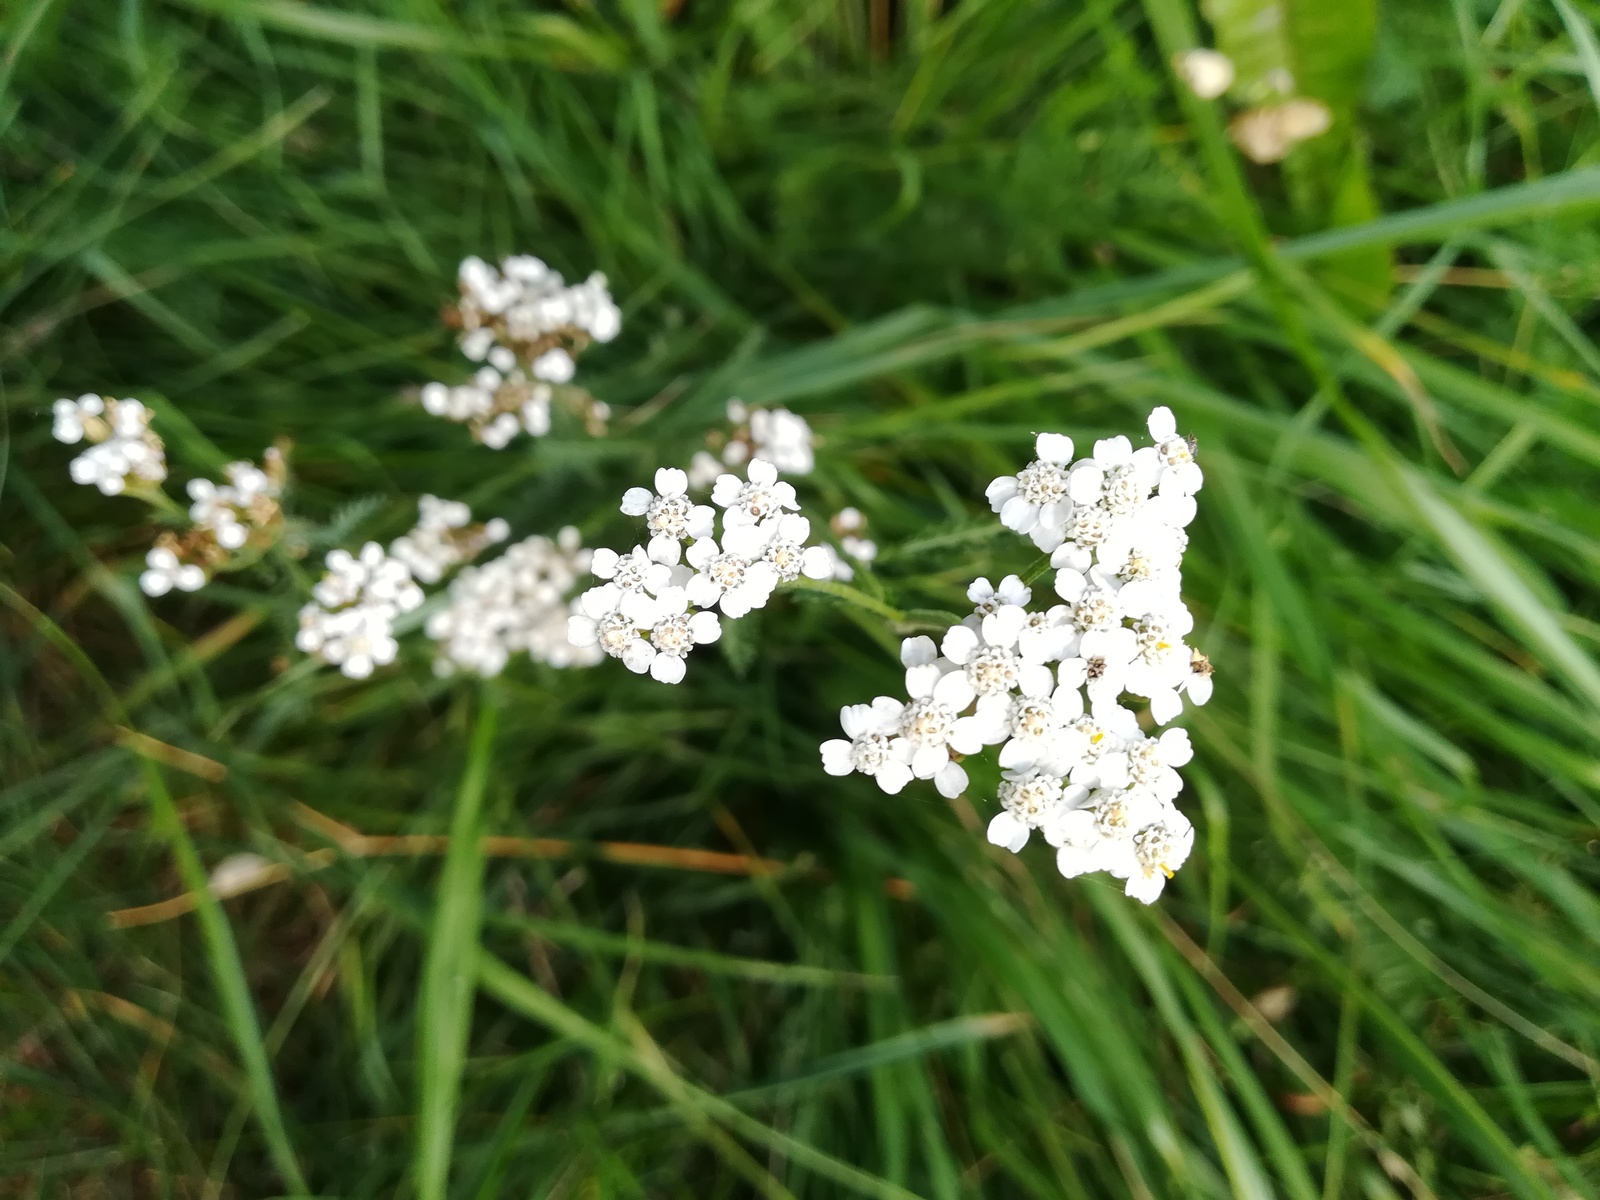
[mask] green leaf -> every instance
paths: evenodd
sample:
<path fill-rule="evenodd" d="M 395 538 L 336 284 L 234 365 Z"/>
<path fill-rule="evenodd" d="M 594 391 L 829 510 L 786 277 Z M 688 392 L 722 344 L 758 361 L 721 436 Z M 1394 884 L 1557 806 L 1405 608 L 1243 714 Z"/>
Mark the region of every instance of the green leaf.
<path fill-rule="evenodd" d="M 423 969 L 417 1013 L 418 1109 L 413 1173 L 419 1200 L 444 1200 L 447 1191 L 461 1079 L 471 1022 L 475 962 L 478 951 L 485 861 L 480 833 L 482 803 L 489 775 L 498 710 L 491 688 L 482 690 L 479 709 L 450 826 L 450 844 L 440 879 Z"/>

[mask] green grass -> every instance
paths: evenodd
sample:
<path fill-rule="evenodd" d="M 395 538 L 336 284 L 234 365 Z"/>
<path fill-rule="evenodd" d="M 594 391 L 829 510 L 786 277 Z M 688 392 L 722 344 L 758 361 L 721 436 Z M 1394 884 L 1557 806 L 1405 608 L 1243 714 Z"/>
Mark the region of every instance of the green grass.
<path fill-rule="evenodd" d="M 20 0 L 0 13 L 0 368 L 8 444 L 0 493 L 0 1194 L 23 1196 L 594 1196 L 1594 1197 L 1600 1190 L 1600 326 L 1600 71 L 1593 0 L 1389 3 L 1331 140 L 1270 168 L 1236 158 L 1215 109 L 1174 90 L 1164 54 L 1198 35 L 1189 0 L 803 0 L 304 4 L 277 0 Z M 376 684 L 309 669 L 289 649 L 307 564 L 266 565 L 190 596 L 145 601 L 132 581 L 155 530 L 141 506 L 70 485 L 47 405 L 88 389 L 147 400 L 183 477 L 291 437 L 295 511 L 318 523 L 319 548 L 402 532 L 419 491 L 462 498 L 530 535 L 576 521 L 595 545 L 626 536 L 614 497 L 661 461 L 684 462 L 731 394 L 804 412 L 825 439 L 807 496 L 867 511 L 884 555 L 856 598 L 816 588 L 778 599 L 670 691 L 612 666 L 567 674 L 521 664 L 488 687 L 434 680 L 421 643 Z M 997 528 L 980 497 L 1046 426 L 1086 439 L 1132 428 L 1158 402 L 1198 434 L 1207 479 L 1185 581 L 1218 694 L 1185 718 L 1200 753 L 1185 773 L 1197 851 L 1153 911 L 1101 880 L 1061 881 L 1039 845 L 1015 860 L 982 841 L 996 773 L 980 767 L 963 802 L 825 777 L 816 757 L 841 705 L 898 687 L 890 619 L 959 608 L 966 581 L 1024 567 L 1032 549 Z M 581 379 L 622 417 L 603 441 L 566 427 L 496 454 L 419 411 L 406 389 L 461 369 L 436 315 L 464 253 L 536 252 L 570 274 L 603 268 L 627 310 L 624 337 L 585 356 Z M 172 897 L 243 849 L 285 865 L 288 881 L 169 920 L 117 928 L 106 914 Z M 610 840 L 756 854 L 801 865 L 758 879 L 626 864 L 585 849 Z M 454 834 L 450 855 L 310 857 L 332 843 L 299 804 L 366 834 Z M 464 832 L 572 840 L 575 859 L 482 858 Z"/>

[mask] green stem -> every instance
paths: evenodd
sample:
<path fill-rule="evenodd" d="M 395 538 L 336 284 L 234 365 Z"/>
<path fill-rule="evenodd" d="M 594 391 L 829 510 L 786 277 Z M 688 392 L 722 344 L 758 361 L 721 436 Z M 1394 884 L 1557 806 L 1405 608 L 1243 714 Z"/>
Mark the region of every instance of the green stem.
<path fill-rule="evenodd" d="M 482 911 L 482 887 L 485 863 L 480 836 L 482 804 L 491 763 L 498 708 L 491 692 L 484 690 L 451 823 L 449 848 L 440 880 L 422 976 L 417 1033 L 419 1081 L 417 1133 L 413 1169 L 418 1200 L 445 1200 L 447 1189 L 457 1108 L 470 1028 Z"/>

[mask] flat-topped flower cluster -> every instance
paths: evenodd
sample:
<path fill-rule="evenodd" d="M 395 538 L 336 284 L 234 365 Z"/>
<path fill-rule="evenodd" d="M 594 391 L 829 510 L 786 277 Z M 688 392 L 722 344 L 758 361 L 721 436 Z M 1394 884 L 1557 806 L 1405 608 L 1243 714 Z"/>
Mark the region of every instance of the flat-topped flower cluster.
<path fill-rule="evenodd" d="M 569 638 L 576 647 L 597 646 L 636 673 L 648 672 L 661 683 L 678 683 L 686 673 L 685 658 L 695 646 L 715 642 L 721 635 L 720 617 L 736 619 L 766 605 L 779 584 L 800 578 L 827 579 L 834 575 L 836 557 L 827 546 L 810 544 L 811 522 L 799 514 L 795 490 L 766 459 L 751 459 L 744 479 L 730 473 L 718 476 L 711 492 L 712 505 L 695 503 L 689 496 L 689 474 L 673 467 L 656 470 L 653 490 L 633 487 L 622 496 L 621 512 L 644 519 L 649 540 L 624 554 L 597 549 L 590 569 L 605 582 L 583 593 L 569 624 Z"/>
<path fill-rule="evenodd" d="M 550 432 L 552 400 L 564 395 L 592 433 L 603 429 L 610 408 L 578 389 L 560 390 L 575 377 L 577 356 L 592 342 L 610 342 L 621 331 L 621 312 L 610 296 L 605 275 L 595 272 L 580 284 L 567 285 L 561 274 L 536 257 L 523 255 L 504 258 L 498 270 L 475 256 L 463 260 L 458 271 L 459 302 L 448 316 L 461 330 L 459 346 L 469 360 L 482 364 L 468 381 L 454 385 L 431 381 L 420 390 L 421 405 L 431 414 L 468 425 L 475 439 L 492 449 L 504 448 L 521 431 L 538 438 Z"/>
<path fill-rule="evenodd" d="M 933 780 L 940 793 L 953 799 L 968 787 L 963 758 L 998 745 L 1001 809 L 988 824 L 989 841 L 1018 852 L 1036 829 L 1057 849 L 1057 866 L 1066 877 L 1102 870 L 1126 881 L 1127 894 L 1150 903 L 1190 852 L 1194 828 L 1173 803 L 1183 784 L 1176 770 L 1193 755 L 1186 731 L 1175 728 L 1150 737 L 1123 695 L 1147 701 L 1151 726 L 1166 725 L 1181 712 L 1185 698 L 1202 705 L 1211 694 L 1211 665 L 1184 642 L 1194 623 L 1181 597 L 1181 563 L 1202 477 L 1190 440 L 1178 436 L 1171 411 L 1157 407 L 1147 422 L 1154 445 L 1137 449 L 1123 436 L 1097 441 L 1092 456 L 1074 461 L 1073 441 L 1050 432 L 1036 438 L 1036 459 L 1016 474 L 992 481 L 987 496 L 1003 523 L 1051 554 L 1056 603 L 1031 607 L 1034 591 L 1013 574 L 996 585 L 978 578 L 967 591 L 974 611 L 936 641 L 923 635 L 902 643 L 907 700 L 883 697 L 841 711 L 844 738 L 822 744 L 823 767 L 831 774 L 865 773 L 892 794 L 916 778 Z"/>

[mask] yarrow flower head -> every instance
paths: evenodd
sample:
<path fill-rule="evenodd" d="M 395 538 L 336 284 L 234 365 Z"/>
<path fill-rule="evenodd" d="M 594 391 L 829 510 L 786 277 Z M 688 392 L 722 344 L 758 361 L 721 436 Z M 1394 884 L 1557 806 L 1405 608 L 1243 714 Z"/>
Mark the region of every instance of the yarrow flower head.
<path fill-rule="evenodd" d="M 579 579 L 591 569 L 591 561 L 600 555 L 582 547 L 578 529 L 566 526 L 552 539 L 537 535 L 511 545 L 499 558 L 462 570 L 450 585 L 447 605 L 428 616 L 425 628 L 428 637 L 440 644 L 434 670 L 441 676 L 463 671 L 482 676 L 497 676 L 515 654 L 524 653 L 531 659 L 558 668 L 592 666 L 604 657 L 596 645 L 576 646 L 568 638 L 567 625 L 577 603 L 567 599 Z"/>
<path fill-rule="evenodd" d="M 624 495 L 620 509 L 624 514 L 644 517 L 651 536 L 646 550 L 650 558 L 663 564 L 676 564 L 681 560 L 683 541 L 710 536 L 713 532 L 715 513 L 711 506 L 695 504 L 687 495 L 688 479 L 685 471 L 675 468 L 659 468 L 654 475 L 655 491 L 640 487 L 631 488 Z"/>
<path fill-rule="evenodd" d="M 399 648 L 393 634 L 394 619 L 421 606 L 424 597 L 405 563 L 388 555 L 377 542 L 367 542 L 357 556 L 339 548 L 329 553 L 324 561 L 328 571 L 312 591 L 313 601 L 302 607 L 296 645 L 302 650 L 338 667 L 349 678 L 366 678 L 376 667 L 393 662 Z"/>
<path fill-rule="evenodd" d="M 116 495 L 132 489 L 153 488 L 166 478 L 167 470 L 162 440 L 150 429 L 153 413 L 138 400 L 103 398 L 91 393 L 75 399 L 58 399 L 53 406 L 53 437 L 68 445 L 87 440 L 91 445 L 70 464 L 69 472 L 75 483 L 97 487 L 104 495 Z"/>
<path fill-rule="evenodd" d="M 1017 853 L 1037 830 L 1057 849 L 1057 866 L 1064 876 L 1102 870 L 1124 881 L 1127 894 L 1149 904 L 1187 857 L 1194 829 L 1175 806 L 1192 748 L 1182 728 L 1147 737 L 1124 696 L 1147 700 L 1151 721 L 1163 726 L 1179 715 L 1185 702 L 1205 703 L 1212 691 L 1211 663 L 1184 642 L 1194 623 L 1181 598 L 1181 564 L 1201 476 L 1192 439 L 1179 437 L 1171 411 L 1158 407 L 1147 422 L 1154 445 L 1137 448 L 1125 436 L 1098 440 L 1091 456 L 1075 460 L 1072 439 L 1051 432 L 1037 436 L 1034 462 L 991 483 L 987 498 L 1003 524 L 1051 554 L 1057 603 L 1035 608 L 1035 592 L 1019 576 L 974 580 L 966 593 L 974 609 L 936 644 L 926 636 L 902 643 L 909 703 L 886 698 L 844 710 L 846 739 L 823 743 L 823 765 L 830 774 L 866 773 L 894 792 L 910 777 L 935 779 L 941 793 L 953 797 L 968 785 L 961 759 L 996 744 L 1003 777 L 987 836 L 992 843 Z"/>

